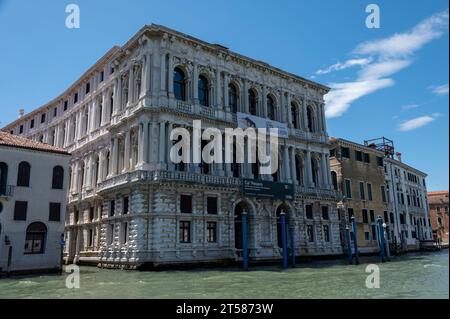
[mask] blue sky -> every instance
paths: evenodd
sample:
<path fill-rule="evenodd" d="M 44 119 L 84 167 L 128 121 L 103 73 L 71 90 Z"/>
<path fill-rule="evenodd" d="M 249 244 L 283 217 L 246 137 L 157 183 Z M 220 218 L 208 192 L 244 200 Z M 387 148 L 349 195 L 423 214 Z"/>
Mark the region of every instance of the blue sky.
<path fill-rule="evenodd" d="M 62 92 L 113 45 L 122 45 L 145 24 L 155 23 L 165 25 L 207 41 L 224 45 L 234 51 L 266 62 L 283 69 L 331 86 L 334 91 L 327 97 L 328 131 L 331 136 L 341 137 L 362 143 L 366 139 L 383 136 L 393 139 L 405 162 L 429 174 L 428 185 L 429 190 L 448 189 L 449 161 L 449 118 L 448 75 L 449 63 L 448 0 L 420 1 L 330 1 L 233 1 L 169 1 L 97 1 L 78 0 L 68 1 L 44 0 L 38 1 L 0 0 L 0 127 L 17 118 L 18 109 L 22 107 L 28 112 L 50 100 Z M 78 4 L 81 11 L 81 28 L 69 30 L 65 26 L 65 6 L 70 3 Z M 379 4 L 381 16 L 381 29 L 369 29 L 365 27 L 366 7 L 370 3 Z"/>

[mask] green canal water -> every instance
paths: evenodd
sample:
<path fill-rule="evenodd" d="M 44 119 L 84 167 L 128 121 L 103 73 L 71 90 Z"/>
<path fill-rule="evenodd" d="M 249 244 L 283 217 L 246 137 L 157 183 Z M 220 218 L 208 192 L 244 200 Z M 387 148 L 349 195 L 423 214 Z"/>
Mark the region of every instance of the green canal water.
<path fill-rule="evenodd" d="M 449 298 L 449 260 L 448 249 L 440 252 L 404 255 L 382 264 L 377 257 L 362 258 L 359 266 L 345 264 L 345 260 L 301 263 L 294 269 L 282 271 L 276 266 L 265 267 L 257 266 L 246 272 L 236 268 L 230 269 L 204 269 L 181 271 L 144 272 L 100 269 L 93 267 L 80 267 L 80 289 L 68 289 L 65 285 L 67 275 L 53 275 L 0 279 L 0 298 L 180 298 L 184 299 L 205 298 L 229 298 L 233 299 L 258 298 Z M 366 266 L 371 263 L 378 264 L 380 271 L 380 288 L 367 289 L 365 284 L 367 276 Z"/>

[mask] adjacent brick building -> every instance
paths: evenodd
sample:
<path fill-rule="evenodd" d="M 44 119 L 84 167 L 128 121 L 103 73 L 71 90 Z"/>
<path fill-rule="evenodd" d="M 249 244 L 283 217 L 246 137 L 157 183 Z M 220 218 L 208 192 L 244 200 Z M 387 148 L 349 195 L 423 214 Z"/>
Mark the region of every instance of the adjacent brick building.
<path fill-rule="evenodd" d="M 428 193 L 428 199 L 430 211 L 430 214 L 434 238 L 440 241 L 440 242 L 448 244 L 449 240 L 449 191 L 434 191 Z"/>

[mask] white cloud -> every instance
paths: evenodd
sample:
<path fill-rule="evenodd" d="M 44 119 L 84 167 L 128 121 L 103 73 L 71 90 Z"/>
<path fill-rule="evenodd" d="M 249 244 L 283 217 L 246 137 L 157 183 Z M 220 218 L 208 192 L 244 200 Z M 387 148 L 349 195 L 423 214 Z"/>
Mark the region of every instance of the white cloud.
<path fill-rule="evenodd" d="M 378 55 L 387 58 L 409 56 L 419 49 L 427 43 L 441 36 L 448 28 L 449 13 L 448 10 L 437 13 L 426 19 L 413 28 L 411 31 L 397 34 L 387 38 L 379 40 L 365 42 L 357 46 L 355 53 L 360 54 Z"/>
<path fill-rule="evenodd" d="M 431 115 L 427 115 L 419 117 L 409 120 L 403 122 L 399 124 L 398 129 L 398 130 L 403 132 L 415 130 L 416 129 L 424 126 L 434 121 L 440 115 L 437 113 L 435 113 Z"/>
<path fill-rule="evenodd" d="M 409 105 L 404 105 L 400 108 L 402 108 L 402 111 L 406 111 L 418 108 L 421 105 L 417 104 L 407 104 Z"/>
<path fill-rule="evenodd" d="M 334 71 L 337 71 L 346 69 L 355 66 L 363 66 L 368 64 L 373 61 L 372 60 L 371 58 L 362 58 L 358 59 L 352 59 L 348 60 L 343 63 L 339 62 L 332 65 L 324 69 L 321 69 L 317 71 L 316 72 L 317 75 L 321 75 L 330 73 Z"/>
<path fill-rule="evenodd" d="M 391 79 L 376 79 L 372 80 L 342 83 L 334 83 L 329 85 L 332 90 L 325 96 L 326 110 L 326 116 L 330 118 L 337 117 L 341 115 L 350 107 L 351 103 L 365 95 L 369 94 L 383 88 L 385 88 L 393 85 L 394 81 Z"/>
<path fill-rule="evenodd" d="M 448 95 L 449 93 L 449 85 L 448 83 L 446 84 L 432 87 L 432 92 L 437 95 Z"/>
<path fill-rule="evenodd" d="M 329 85 L 332 90 L 325 96 L 326 106 L 326 115 L 328 118 L 339 117 L 349 108 L 354 101 L 366 95 L 387 87 L 394 85 L 394 81 L 388 77 L 409 66 L 413 61 L 412 55 L 425 44 L 443 35 L 448 28 L 449 14 L 447 10 L 433 15 L 421 22 L 408 32 L 396 34 L 390 37 L 383 39 L 365 42 L 357 46 L 353 53 L 367 56 L 355 58 L 346 62 L 334 64 L 326 69 L 317 71 L 316 74 L 324 74 L 352 66 L 356 65 L 363 66 L 354 82 L 332 83 Z M 448 83 L 445 92 L 445 87 L 434 92 L 437 94 L 448 94 Z M 359 63 L 351 62 L 349 61 L 360 61 Z"/>

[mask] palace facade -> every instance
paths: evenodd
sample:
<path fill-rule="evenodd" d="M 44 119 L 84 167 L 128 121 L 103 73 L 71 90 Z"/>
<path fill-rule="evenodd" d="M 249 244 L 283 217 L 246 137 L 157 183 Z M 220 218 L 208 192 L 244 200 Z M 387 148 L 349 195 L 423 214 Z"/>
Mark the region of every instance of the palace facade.
<path fill-rule="evenodd" d="M 330 146 L 326 128 L 323 96 L 329 91 L 327 87 L 233 52 L 221 45 L 211 44 L 159 25 L 144 27 L 123 46 L 112 48 L 65 92 L 50 102 L 5 127 L 5 131 L 63 148 L 72 154 L 65 233 L 66 239 L 65 262 L 88 263 L 111 267 L 137 268 L 147 266 L 238 261 L 242 258 L 242 212 L 247 212 L 247 245 L 250 262 L 281 259 L 280 213 L 286 213 L 289 253 L 293 244 L 297 256 L 342 255 L 337 207 L 340 195 L 332 186 L 329 155 Z M 170 131 L 177 126 L 192 130 L 193 120 L 202 120 L 202 128 L 234 128 L 238 127 L 237 112 L 266 120 L 271 120 L 287 125 L 288 137 L 279 139 L 279 169 L 274 175 L 259 175 L 256 166 L 247 162 L 242 164 L 172 163 L 168 154 L 174 142 L 170 138 Z M 246 195 L 241 184 L 246 180 L 256 180 L 273 186 L 291 184 L 294 189 L 293 196 L 280 199 Z"/>

